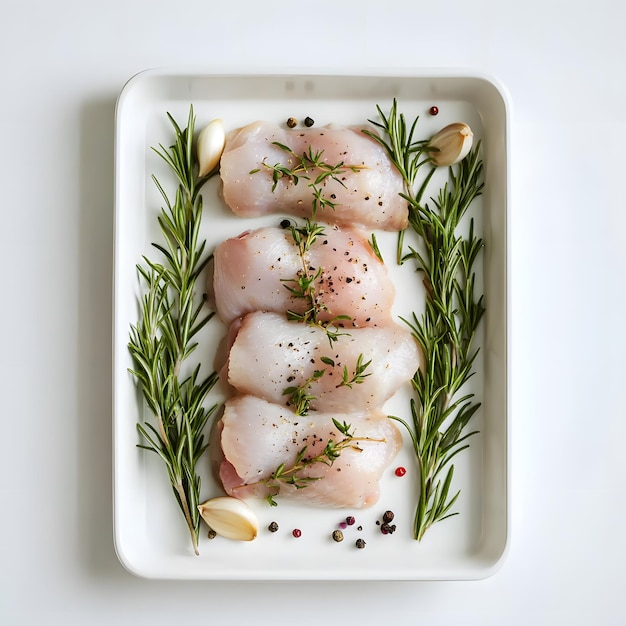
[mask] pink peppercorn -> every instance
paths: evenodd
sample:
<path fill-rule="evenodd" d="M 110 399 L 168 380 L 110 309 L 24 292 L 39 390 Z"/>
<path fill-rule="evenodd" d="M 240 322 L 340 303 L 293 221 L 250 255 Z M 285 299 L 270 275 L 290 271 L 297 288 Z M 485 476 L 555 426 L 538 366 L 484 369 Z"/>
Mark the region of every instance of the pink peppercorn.
<path fill-rule="evenodd" d="M 296 528 L 292 531 L 292 535 L 296 538 L 297 538 L 301 537 L 302 533 L 301 530 Z"/>
<path fill-rule="evenodd" d="M 404 467 L 400 466 L 401 467 L 396 468 L 395 473 L 396 476 L 401 477 L 405 475 L 406 474 L 406 470 Z"/>

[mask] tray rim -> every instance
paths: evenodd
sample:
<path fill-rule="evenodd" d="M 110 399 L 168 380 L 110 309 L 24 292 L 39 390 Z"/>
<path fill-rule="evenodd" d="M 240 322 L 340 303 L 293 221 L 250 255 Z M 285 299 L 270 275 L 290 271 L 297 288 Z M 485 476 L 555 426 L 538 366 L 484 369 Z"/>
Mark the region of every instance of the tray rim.
<path fill-rule="evenodd" d="M 124 552 L 117 522 L 116 475 L 116 418 L 117 414 L 116 393 L 116 376 L 118 372 L 116 345 L 117 330 L 118 264 L 118 238 L 120 193 L 119 178 L 120 147 L 119 124 L 124 106 L 134 87 L 145 79 L 158 78 L 188 78 L 192 79 L 233 78 L 324 78 L 329 77 L 364 78 L 433 79 L 458 79 L 483 81 L 496 91 L 502 101 L 504 113 L 504 146 L 506 162 L 505 172 L 503 257 L 505 282 L 504 353 L 506 387 L 503 392 L 506 411 L 504 422 L 505 461 L 504 494 L 505 500 L 504 541 L 498 557 L 479 570 L 470 568 L 456 575 L 406 576 L 406 572 L 391 572 L 377 577 L 345 576 L 308 576 L 299 571 L 295 580 L 476 580 L 488 578 L 500 570 L 510 551 L 511 535 L 511 393 L 511 273 L 511 234 L 510 229 L 511 207 L 511 126 L 512 104 L 508 89 L 500 80 L 485 72 L 461 67 L 335 68 L 258 68 L 254 71 L 242 72 L 240 68 L 223 66 L 216 68 L 186 66 L 182 67 L 159 67 L 142 70 L 131 76 L 124 84 L 116 100 L 114 120 L 115 129 L 114 152 L 115 187 L 112 322 L 113 378 L 112 442 L 113 452 L 112 482 L 113 500 L 114 548 L 119 561 L 127 571 L 140 578 L 182 580 L 273 580 L 294 579 L 294 572 L 286 571 L 281 575 L 269 572 L 249 576 L 236 574 L 201 576 L 176 576 L 152 575 L 139 569 Z"/>

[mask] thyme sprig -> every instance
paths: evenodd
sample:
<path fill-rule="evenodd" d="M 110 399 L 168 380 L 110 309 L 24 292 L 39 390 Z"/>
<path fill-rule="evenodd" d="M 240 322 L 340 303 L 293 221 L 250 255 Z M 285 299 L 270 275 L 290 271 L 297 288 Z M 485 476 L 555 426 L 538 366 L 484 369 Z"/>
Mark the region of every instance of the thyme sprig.
<path fill-rule="evenodd" d="M 162 263 L 143 257 L 144 264 L 136 267 L 146 291 L 141 299 L 139 321 L 131 326 L 129 348 L 135 366 L 130 371 L 136 379 L 156 423 L 136 423 L 143 442 L 139 447 L 156 453 L 165 464 L 171 485 L 188 527 L 194 552 L 198 555 L 200 479 L 195 465 L 206 448 L 204 428 L 218 406 L 205 407 L 205 401 L 218 379 L 215 372 L 202 379 L 198 363 L 188 375 L 182 372 L 183 366 L 197 347 L 196 337 L 213 316 L 213 312 L 205 313 L 203 303 L 196 290 L 196 282 L 209 259 L 204 253 L 205 243 L 199 236 L 202 209 L 201 186 L 210 176 L 198 178 L 196 160 L 192 147 L 195 117 L 191 106 L 187 126 L 183 131 L 169 113 L 175 136 L 175 143 L 168 149 L 160 145 L 154 150 L 170 167 L 179 183 L 172 201 L 156 178 L 152 177 L 164 201 L 158 220 L 163 238 L 163 242 L 151 244 L 164 256 Z"/>
<path fill-rule="evenodd" d="M 316 238 L 324 234 L 324 227 L 316 222 L 318 210 L 327 208 L 334 210 L 337 205 L 335 194 L 325 195 L 324 189 L 328 180 L 333 180 L 346 188 L 341 176 L 348 171 L 357 172 L 368 167 L 341 163 L 332 166 L 323 159 L 324 150 L 315 151 L 309 144 L 308 150 L 299 155 L 291 148 L 279 142 L 272 143 L 289 155 L 289 161 L 296 164 L 290 168 L 280 163 L 271 166 L 264 159 L 262 166 L 272 171 L 272 193 L 276 190 L 279 181 L 285 178 L 295 186 L 304 178 L 313 192 L 311 214 L 301 226 L 290 222 L 289 228 L 293 239 L 297 246 L 302 266 L 295 278 L 282 279 L 283 284 L 293 296 L 308 302 L 303 314 L 290 310 L 286 311 L 287 319 L 313 325 L 325 329 L 331 348 L 341 335 L 349 334 L 340 330 L 341 323 L 352 319 L 347 315 L 338 315 L 329 320 L 321 320 L 321 314 L 329 309 L 317 296 L 316 284 L 322 275 L 323 268 L 313 268 L 308 260 L 307 255 Z M 306 457 L 307 446 L 299 451 L 294 465 L 287 470 L 282 463 L 264 483 L 272 489 L 267 499 L 270 504 L 276 505 L 274 497 L 279 493 L 281 481 L 301 489 L 317 478 L 301 477 L 300 472 L 313 464 L 323 462 L 331 465 L 344 448 L 349 446 L 361 450 L 351 442 L 358 441 L 349 431 L 350 425 L 333 420 L 334 424 L 345 437 L 339 442 L 329 441 L 321 454 L 310 458 Z M 310 393 L 311 385 L 325 374 L 325 369 L 319 369 L 300 385 L 287 387 L 282 394 L 287 395 L 296 415 L 306 415 L 316 397 Z M 344 365 L 342 381 L 337 387 L 361 384 L 369 374 L 363 373 L 372 362 L 363 363 L 362 353 L 358 358 L 353 375 Z M 334 367 L 334 362 L 329 357 L 321 357 L 322 362 Z M 380 258 L 374 234 L 371 245 Z M 259 168 L 251 170 L 250 175 L 259 172 Z M 313 177 L 315 169 L 318 173 Z"/>
<path fill-rule="evenodd" d="M 333 209 L 337 206 L 335 194 L 325 195 L 326 183 L 331 179 L 346 188 L 342 175 L 348 171 L 355 172 L 368 168 L 364 165 L 346 164 L 342 161 L 334 165 L 327 162 L 324 157 L 324 150 L 316 150 L 310 145 L 302 154 L 298 154 L 290 147 L 278 141 L 271 142 L 289 156 L 289 166 L 278 163 L 271 165 L 264 159 L 260 165 L 272 171 L 272 193 L 280 181 L 285 178 L 295 186 L 303 179 L 312 190 L 312 199 L 311 216 L 300 226 L 290 223 L 289 227 L 294 241 L 298 247 L 302 266 L 295 278 L 282 279 L 284 285 L 294 297 L 304 300 L 307 304 L 304 313 L 288 310 L 286 314 L 288 319 L 314 325 L 323 328 L 326 332 L 331 346 L 344 333 L 339 330 L 343 323 L 352 319 L 347 315 L 334 316 L 329 320 L 320 320 L 321 313 L 328 311 L 328 307 L 317 297 L 316 284 L 322 275 L 324 269 L 311 267 L 306 256 L 317 237 L 324 234 L 324 227 L 315 221 L 318 210 L 326 208 Z M 262 168 L 254 168 L 249 174 L 259 173 Z"/>
<path fill-rule="evenodd" d="M 343 323 L 351 320 L 349 315 L 338 315 L 329 320 L 321 320 L 320 315 L 329 309 L 317 298 L 316 284 L 323 272 L 322 268 L 312 268 L 306 255 L 317 238 L 325 233 L 324 226 L 316 222 L 318 210 L 326 208 L 334 210 L 337 205 L 334 194 L 326 195 L 324 189 L 328 180 L 333 180 L 345 188 L 345 184 L 341 177 L 348 171 L 357 172 L 368 167 L 363 165 L 346 164 L 342 161 L 334 165 L 324 161 L 324 150 L 314 150 L 311 145 L 301 154 L 297 154 L 291 147 L 276 141 L 272 143 L 288 155 L 293 165 L 289 167 L 280 163 L 270 165 L 264 159 L 262 166 L 272 171 L 272 193 L 276 188 L 279 181 L 285 178 L 296 186 L 301 179 L 306 180 L 313 193 L 311 215 L 301 226 L 291 222 L 289 228 L 298 249 L 302 266 L 296 277 L 281 280 L 294 297 L 307 301 L 306 310 L 302 313 L 287 310 L 287 319 L 314 325 L 323 328 L 326 332 L 331 346 L 343 333 L 338 329 Z M 251 170 L 250 175 L 262 170 L 258 168 Z"/>
<path fill-rule="evenodd" d="M 431 168 L 416 191 L 418 171 L 429 161 L 423 155 L 425 143 L 413 141 L 417 118 L 408 130 L 404 116 L 398 112 L 395 99 L 387 117 L 378 109 L 383 123 L 374 123 L 386 133 L 384 137 L 374 137 L 383 145 L 402 174 L 405 185 L 404 197 L 409 203 L 409 226 L 421 239 L 422 250 L 410 247 L 407 255 L 402 252 L 402 238 L 398 243 L 398 262 L 414 260 L 426 290 L 425 312 L 405 320 L 422 350 L 424 358 L 424 367 L 416 372 L 411 382 L 415 395 L 410 402 L 411 420 L 390 416 L 404 425 L 410 436 L 417 460 L 420 477 L 420 490 L 414 522 L 414 535 L 417 540 L 435 523 L 458 513 L 451 511 L 460 492 L 450 493 L 455 469 L 451 460 L 469 445 L 466 441 L 478 431 L 465 432 L 467 425 L 480 406 L 471 392 L 459 397 L 459 392 L 474 373 L 473 365 L 479 350 L 474 345 L 475 332 L 484 312 L 483 297 L 476 294 L 474 265 L 484 242 L 474 233 L 474 220 L 470 220 L 467 234 L 461 234 L 460 223 L 471 203 L 482 191 L 482 161 L 479 157 L 480 142 L 461 163 L 449 169 L 449 178 L 430 206 L 421 200 L 435 170 Z"/>
<path fill-rule="evenodd" d="M 292 148 L 274 140 L 273 144 L 289 155 L 290 159 L 296 164 L 292 168 L 279 163 L 271 165 L 264 160 L 261 164 L 272 172 L 272 192 L 274 192 L 280 180 L 285 178 L 295 186 L 302 179 L 306 180 L 313 193 L 312 212 L 314 220 L 318 209 L 328 208 L 333 209 L 337 206 L 332 195 L 326 197 L 323 192 L 323 188 L 329 179 L 333 180 L 345 188 L 346 186 L 341 177 L 347 171 L 356 172 L 366 168 L 366 166 L 353 164 L 346 164 L 342 161 L 334 165 L 327 163 L 324 159 L 324 150 L 314 150 L 311 145 L 301 154 L 297 154 Z M 253 173 L 260 171 L 258 168 L 250 172 Z M 318 174 L 312 177 L 316 169 Z"/>
<path fill-rule="evenodd" d="M 296 415 L 303 416 L 307 415 L 310 411 L 311 403 L 317 399 L 316 395 L 311 394 L 311 388 L 312 384 L 320 379 L 326 373 L 326 369 L 319 369 L 314 371 L 312 375 L 306 379 L 299 386 L 289 386 L 284 389 L 282 393 L 283 396 L 289 396 L 288 404 L 293 410 Z M 362 384 L 371 373 L 365 373 L 372 361 L 364 362 L 364 356 L 361 352 L 358 357 L 352 373 L 345 364 L 342 371 L 342 379 L 338 385 L 334 388 L 339 388 L 344 386 L 352 389 L 354 384 Z M 323 356 L 319 360 L 325 364 L 335 368 L 335 362 L 331 357 Z"/>
<path fill-rule="evenodd" d="M 311 247 L 318 237 L 324 234 L 324 226 L 307 219 L 301 226 L 291 223 L 289 227 L 292 237 L 297 246 L 301 264 L 301 268 L 295 278 L 281 279 L 285 287 L 293 296 L 306 302 L 305 309 L 302 313 L 287 309 L 286 315 L 288 320 L 301 322 L 322 328 L 326 333 L 331 346 L 338 338 L 346 333 L 339 331 L 340 324 L 351 319 L 348 315 L 338 315 L 329 320 L 322 320 L 321 315 L 329 309 L 318 297 L 316 285 L 323 272 L 323 268 L 314 268 L 308 261 L 307 255 Z"/>
<path fill-rule="evenodd" d="M 310 409 L 310 405 L 312 401 L 316 400 L 316 397 L 310 393 L 311 385 L 325 374 L 325 369 L 315 370 L 311 376 L 304 381 L 301 385 L 295 386 L 290 386 L 284 389 L 282 393 L 283 396 L 289 396 L 288 406 L 292 407 L 295 414 L 299 416 L 304 416 L 308 414 Z"/>
<path fill-rule="evenodd" d="M 307 307 L 303 314 L 288 310 L 287 315 L 288 319 L 320 325 L 319 314 L 327 308 L 318 300 L 315 286 L 323 271 L 321 267 L 316 269 L 310 266 L 306 256 L 317 237 L 324 234 L 324 227 L 308 219 L 300 226 L 294 223 L 290 223 L 289 228 L 292 238 L 298 249 L 301 264 L 301 268 L 295 278 L 284 279 L 280 280 L 292 295 L 307 302 Z"/>
<path fill-rule="evenodd" d="M 345 449 L 349 448 L 357 452 L 362 452 L 362 448 L 357 443 L 366 441 L 384 443 L 386 439 L 377 439 L 365 437 L 356 437 L 350 424 L 333 419 L 333 424 L 343 438 L 336 441 L 332 438 L 328 440 L 324 448 L 319 454 L 307 457 L 308 446 L 304 446 L 297 454 L 293 464 L 288 467 L 282 462 L 271 475 L 255 484 L 264 484 L 271 490 L 266 499 L 271 506 L 278 506 L 275 497 L 280 493 L 281 485 L 289 485 L 298 489 L 306 488 L 313 482 L 320 480 L 323 476 L 303 476 L 304 471 L 313 466 L 321 463 L 331 467 Z"/>
<path fill-rule="evenodd" d="M 357 358 L 356 364 L 353 372 L 350 372 L 346 364 L 344 365 L 342 375 L 342 381 L 335 388 L 339 388 L 344 386 L 352 389 L 353 385 L 363 383 L 367 377 L 371 375 L 371 372 L 365 373 L 367 369 L 371 364 L 371 360 L 364 362 L 364 356 L 361 352 Z"/>

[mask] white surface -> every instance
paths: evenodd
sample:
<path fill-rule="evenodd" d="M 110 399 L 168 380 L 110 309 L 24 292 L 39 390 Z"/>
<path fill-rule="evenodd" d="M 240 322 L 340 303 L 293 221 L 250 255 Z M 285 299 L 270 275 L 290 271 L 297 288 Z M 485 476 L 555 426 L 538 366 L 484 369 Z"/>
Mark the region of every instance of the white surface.
<path fill-rule="evenodd" d="M 116 551 L 127 569 L 144 577 L 175 579 L 253 579 L 448 580 L 484 578 L 498 569 L 506 549 L 509 519 L 508 478 L 509 419 L 507 401 L 507 251 L 509 114 L 505 96 L 483 76 L 424 70 L 415 74 L 347 76 L 321 75 L 210 76 L 168 71 L 142 72 L 127 84 L 118 104 L 116 116 L 116 194 L 114 344 L 114 499 Z M 454 459 L 455 477 L 450 493 L 462 492 L 453 510 L 461 514 L 446 524 L 436 525 L 421 544 L 413 539 L 412 525 L 417 501 L 415 458 L 410 439 L 403 430 L 404 448 L 380 478 L 380 501 L 363 511 L 312 508 L 284 501 L 275 510 L 262 500 L 249 502 L 257 513 L 262 531 L 257 541 L 245 546 L 219 539 L 209 542 L 202 530 L 199 558 L 191 558 L 188 534 L 161 464 L 137 449 L 136 421 L 141 415 L 136 386 L 126 370 L 134 367 L 128 350 L 129 327 L 137 322 L 138 281 L 135 265 L 143 253 L 156 259 L 150 242 L 163 240 L 156 223 L 162 200 L 150 177 L 154 172 L 167 190 L 173 189 L 173 177 L 150 146 L 171 144 L 173 131 L 165 116 L 167 110 L 184 127 L 192 101 L 199 130 L 216 115 L 229 131 L 259 118 L 279 124 L 292 114 L 312 114 L 320 127 L 330 121 L 345 125 L 364 124 L 376 114 L 376 103 L 387 109 L 395 96 L 408 120 L 420 116 L 415 138 L 427 137 L 458 119 L 470 124 L 481 147 L 486 174 L 483 194 L 473 202 L 466 217 L 475 219 L 475 233 L 486 241 L 485 253 L 476 266 L 478 291 L 484 291 L 488 309 L 475 341 L 480 353 L 474 363 L 475 375 L 458 396 L 473 392 L 481 406 L 465 432 L 478 430 L 468 449 Z M 278 226 L 282 216 L 274 215 L 245 219 L 236 216 L 219 200 L 217 180 L 203 188 L 202 236 L 209 252 L 224 240 L 260 226 Z M 412 263 L 395 264 L 397 233 L 376 232 L 376 236 L 396 291 L 393 313 L 407 319 L 424 305 L 420 280 Z M 348 534 L 341 550 L 328 538 L 331 531 L 346 514 L 354 514 L 362 525 L 368 551 L 345 550 L 354 544 L 356 533 Z M 194 359 L 201 358 L 206 373 L 227 330 L 216 318 L 201 335 Z M 197 465 L 202 483 L 201 500 L 222 495 L 221 485 L 212 478 L 208 461 Z M 408 384 L 385 405 L 386 413 L 409 419 Z M 383 537 L 374 522 L 387 508 L 394 511 L 398 530 L 393 537 Z M 427 192 L 434 197 L 448 175 L 441 169 Z M 273 519 L 281 525 L 280 540 L 265 530 Z M 210 395 L 209 405 L 225 400 L 219 385 Z M 298 542 L 289 541 L 289 530 L 299 526 L 304 535 Z M 403 481 L 392 474 L 398 464 L 410 469 Z M 435 100 L 441 111 L 436 117 L 425 114 Z"/>
<path fill-rule="evenodd" d="M 528 0 L 515 6 L 495 1 L 422 3 L 406 2 L 319 3 L 313 8 L 292 3 L 213 3 L 190 0 L 178 11 L 162 0 L 94 4 L 72 1 L 20 3 L 9 0 L 2 7 L 0 58 L 3 79 L 1 107 L 2 255 L 4 274 L 2 377 L 3 431 L 0 542 L 0 622 L 4 624 L 168 624 L 180 619 L 219 622 L 319 623 L 320 615 L 335 623 L 510 624 L 622 624 L 626 619 L 621 590 L 626 541 L 623 531 L 626 419 L 623 406 L 625 327 L 626 204 L 623 195 L 623 147 L 626 143 L 626 86 L 618 71 L 626 52 L 623 30 L 626 7 L 610 0 L 589 3 Z M 127 78 L 143 68 L 191 63 L 226 65 L 241 69 L 279 66 L 471 66 L 499 77 L 512 93 L 513 412 L 511 549 L 497 575 L 480 582 L 418 583 L 168 583 L 139 580 L 124 571 L 113 551 L 111 505 L 111 278 L 113 182 L 113 114 L 115 98 Z"/>

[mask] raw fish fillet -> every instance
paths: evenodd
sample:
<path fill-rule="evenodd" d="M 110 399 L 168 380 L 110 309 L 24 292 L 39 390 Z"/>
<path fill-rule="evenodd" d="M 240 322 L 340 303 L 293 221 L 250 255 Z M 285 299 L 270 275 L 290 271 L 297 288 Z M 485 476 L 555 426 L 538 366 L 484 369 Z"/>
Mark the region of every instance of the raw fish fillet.
<path fill-rule="evenodd" d="M 293 296 L 287 288 L 303 269 L 302 260 L 289 228 L 265 227 L 227 240 L 218 245 L 214 253 L 213 290 L 216 309 L 221 319 L 228 324 L 237 318 L 256 310 L 284 313 L 289 310 L 301 314 L 305 312 L 309 305 L 307 300 Z M 354 229 L 340 229 L 326 225 L 324 234 L 317 237 L 305 258 L 310 274 L 314 276 L 320 267 L 323 271 L 315 283 L 316 300 L 326 307 L 319 319 L 327 321 L 338 315 L 348 315 L 352 320 L 340 322 L 351 327 L 369 326 L 390 323 L 395 290 L 385 266 L 374 253 L 364 232 Z"/>
<path fill-rule="evenodd" d="M 351 329 L 337 339 L 331 347 L 326 331 L 320 327 L 286 320 L 285 316 L 274 313 L 254 312 L 244 318 L 231 347 L 227 363 L 228 381 L 239 393 L 254 395 L 271 402 L 286 405 L 290 404 L 290 396 L 283 393 L 288 387 L 300 387 L 318 370 L 325 370 L 325 374 L 311 383 L 309 389 L 314 399 L 310 405 L 312 410 L 350 412 L 357 410 L 378 409 L 406 382 L 410 380 L 419 367 L 419 354 L 417 345 L 410 333 L 398 324 L 377 328 Z M 351 379 L 361 354 L 363 363 L 372 361 L 363 374 L 369 374 L 360 385 L 340 386 L 345 366 Z M 331 359 L 335 365 L 324 363 L 322 359 Z"/>
<path fill-rule="evenodd" d="M 330 438 L 337 443 L 345 437 L 334 427 L 332 418 L 350 424 L 353 437 L 365 437 L 384 441 L 354 441 L 360 451 L 349 448 L 344 449 L 331 466 L 321 463 L 314 463 L 300 473 L 298 477 L 320 477 L 301 489 L 281 483 L 279 495 L 318 506 L 361 508 L 373 505 L 379 498 L 379 479 L 401 447 L 401 436 L 395 424 L 380 411 L 339 414 L 313 413 L 304 417 L 297 416 L 287 408 L 250 396 L 238 396 L 227 401 L 221 424 L 221 444 L 224 457 L 220 467 L 220 477 L 227 494 L 238 497 L 266 497 L 270 492 L 268 485 L 258 482 L 268 478 L 282 463 L 287 469 L 293 466 L 296 456 L 306 445 L 306 458 L 321 454 Z"/>
<path fill-rule="evenodd" d="M 404 190 L 402 177 L 382 146 L 356 128 L 331 126 L 303 129 L 286 129 L 266 122 L 258 121 L 229 134 L 221 160 L 220 173 L 223 184 L 223 198 L 233 212 L 243 218 L 275 213 L 285 213 L 301 216 L 310 216 L 312 211 L 313 191 L 310 185 L 322 170 L 315 168 L 302 174 L 296 185 L 286 177 L 281 178 L 273 191 L 273 171 L 267 167 L 279 164 L 293 170 L 300 160 L 272 143 L 278 142 L 289 148 L 299 157 L 311 149 L 315 152 L 323 151 L 322 160 L 332 167 L 340 164 L 358 166 L 364 168 L 354 172 L 344 167 L 337 180 L 327 177 L 321 185 L 323 197 L 335 203 L 335 208 L 322 207 L 315 219 L 345 224 L 358 224 L 371 228 L 392 231 L 404 230 L 408 222 L 408 205 L 399 195 Z"/>

